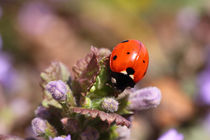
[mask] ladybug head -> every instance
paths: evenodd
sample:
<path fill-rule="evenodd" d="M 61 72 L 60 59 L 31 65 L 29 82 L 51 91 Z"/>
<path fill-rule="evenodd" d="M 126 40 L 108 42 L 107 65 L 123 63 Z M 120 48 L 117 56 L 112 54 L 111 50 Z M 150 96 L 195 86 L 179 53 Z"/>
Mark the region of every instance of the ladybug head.
<path fill-rule="evenodd" d="M 119 73 L 115 72 L 111 72 L 111 81 L 112 83 L 118 90 L 123 91 L 125 88 L 130 87 L 134 87 L 135 85 L 135 83 L 129 74 Z"/>

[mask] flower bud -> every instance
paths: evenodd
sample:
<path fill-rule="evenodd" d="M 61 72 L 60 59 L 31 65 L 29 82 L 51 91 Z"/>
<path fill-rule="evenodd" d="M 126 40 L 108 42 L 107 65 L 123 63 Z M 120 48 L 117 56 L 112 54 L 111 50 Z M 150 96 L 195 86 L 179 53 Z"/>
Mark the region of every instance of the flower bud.
<path fill-rule="evenodd" d="M 71 135 L 68 135 L 64 137 L 60 136 L 54 138 L 50 138 L 50 140 L 71 140 Z"/>
<path fill-rule="evenodd" d="M 38 136 L 43 135 L 44 134 L 46 129 L 47 129 L 47 125 L 45 120 L 42 119 L 37 117 L 38 118 L 35 118 L 33 119 L 31 125 L 32 123 L 32 128 L 35 135 Z"/>
<path fill-rule="evenodd" d="M 146 88 L 142 88 L 144 89 L 137 90 L 130 94 L 129 99 L 130 104 L 129 107 L 131 110 L 135 110 L 138 111 L 151 108 L 156 107 L 160 104 L 161 98 L 161 91 L 156 87 L 148 87 Z"/>
<path fill-rule="evenodd" d="M 55 100 L 61 101 L 65 101 L 67 96 L 68 88 L 68 87 L 63 81 L 59 80 L 57 81 L 53 81 L 49 82 L 46 86 L 46 90 L 50 93 Z"/>
<path fill-rule="evenodd" d="M 118 106 L 119 104 L 115 99 L 111 98 L 105 98 L 102 103 L 101 106 L 104 110 L 111 112 L 116 112 L 118 110 Z"/>

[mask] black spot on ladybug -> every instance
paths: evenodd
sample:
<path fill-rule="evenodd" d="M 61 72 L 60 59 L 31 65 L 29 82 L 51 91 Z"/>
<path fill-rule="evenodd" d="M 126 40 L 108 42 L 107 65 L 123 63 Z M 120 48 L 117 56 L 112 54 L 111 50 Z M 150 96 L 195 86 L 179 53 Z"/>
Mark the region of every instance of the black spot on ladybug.
<path fill-rule="evenodd" d="M 143 60 L 143 63 L 145 63 L 145 60 Z"/>
<path fill-rule="evenodd" d="M 113 60 L 116 60 L 117 58 L 116 54 L 113 58 Z"/>
<path fill-rule="evenodd" d="M 130 54 L 130 52 L 127 52 L 127 54 Z"/>
<path fill-rule="evenodd" d="M 128 42 L 130 40 L 125 40 L 120 43 L 123 43 Z"/>
<path fill-rule="evenodd" d="M 134 69 L 132 68 L 127 68 L 126 71 L 128 75 L 131 75 L 135 73 Z"/>
<path fill-rule="evenodd" d="M 146 72 L 145 71 L 143 75 L 145 76 Z"/>

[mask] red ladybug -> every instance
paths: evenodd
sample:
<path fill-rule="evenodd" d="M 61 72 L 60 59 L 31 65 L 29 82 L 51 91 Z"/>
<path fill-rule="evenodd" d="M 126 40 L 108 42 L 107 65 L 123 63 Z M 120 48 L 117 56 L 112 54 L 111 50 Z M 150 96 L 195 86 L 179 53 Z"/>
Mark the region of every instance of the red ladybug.
<path fill-rule="evenodd" d="M 110 57 L 110 67 L 112 74 L 111 73 L 112 79 L 112 83 L 119 89 L 123 90 L 127 87 L 134 87 L 134 86 L 137 82 L 143 78 L 146 73 L 148 66 L 149 62 L 149 58 L 148 53 L 146 48 L 140 41 L 136 40 L 126 40 L 120 43 L 114 48 Z"/>

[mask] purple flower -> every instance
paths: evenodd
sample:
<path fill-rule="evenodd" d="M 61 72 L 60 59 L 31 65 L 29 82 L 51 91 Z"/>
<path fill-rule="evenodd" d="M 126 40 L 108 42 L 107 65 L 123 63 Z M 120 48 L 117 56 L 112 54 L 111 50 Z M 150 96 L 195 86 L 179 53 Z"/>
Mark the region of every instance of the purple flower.
<path fill-rule="evenodd" d="M 50 138 L 50 140 L 71 140 L 71 135 L 67 135 L 66 137 L 61 137 L 61 136 L 53 138 Z"/>
<path fill-rule="evenodd" d="M 68 88 L 68 87 L 63 81 L 59 80 L 57 81 L 53 81 L 49 82 L 46 86 L 46 90 L 50 93 L 55 100 L 61 101 L 65 101 L 67 96 Z"/>
<path fill-rule="evenodd" d="M 115 99 L 111 98 L 105 98 L 102 103 L 101 107 L 105 110 L 111 112 L 116 112 L 118 110 L 118 106 L 119 104 Z"/>
<path fill-rule="evenodd" d="M 198 76 L 198 80 L 197 81 L 199 90 L 198 93 L 199 91 L 198 98 L 198 102 L 201 104 L 210 105 L 210 68 L 205 69 L 202 73 L 201 72 Z"/>
<path fill-rule="evenodd" d="M 198 103 L 202 105 L 210 105 L 210 55 L 209 57 L 210 50 L 208 45 L 206 51 L 205 49 L 206 55 L 205 57 L 206 59 L 207 60 L 205 69 L 198 75 L 197 81 L 198 89 L 199 89 L 198 93 L 198 97 L 196 98 Z"/>
<path fill-rule="evenodd" d="M 135 92 L 130 93 L 129 100 L 130 104 L 129 107 L 131 110 L 135 110 L 137 111 L 145 109 L 147 109 L 151 108 L 156 107 L 160 104 L 161 98 L 161 91 L 156 87 L 146 87 L 148 88 L 144 88 L 139 90 L 133 91 Z"/>
<path fill-rule="evenodd" d="M 159 140 L 184 140 L 184 138 L 183 134 L 178 133 L 176 129 L 171 129 L 169 130 L 162 135 L 162 136 L 157 139 Z"/>
<path fill-rule="evenodd" d="M 11 88 L 12 83 L 13 84 L 15 77 L 15 71 L 12 66 L 10 58 L 8 54 L 0 52 L 0 85 L 1 83 L 4 87 L 9 88 Z"/>
<path fill-rule="evenodd" d="M 0 68 L 1 66 L 0 71 L 0 82 L 4 81 L 6 78 L 7 72 L 11 69 L 11 65 L 9 61 L 9 57 L 5 54 L 4 53 L 0 53 Z"/>
<path fill-rule="evenodd" d="M 31 125 L 32 123 L 32 128 L 35 135 L 38 136 L 43 135 L 44 134 L 47 127 L 46 121 L 40 118 L 37 117 L 33 119 Z"/>

